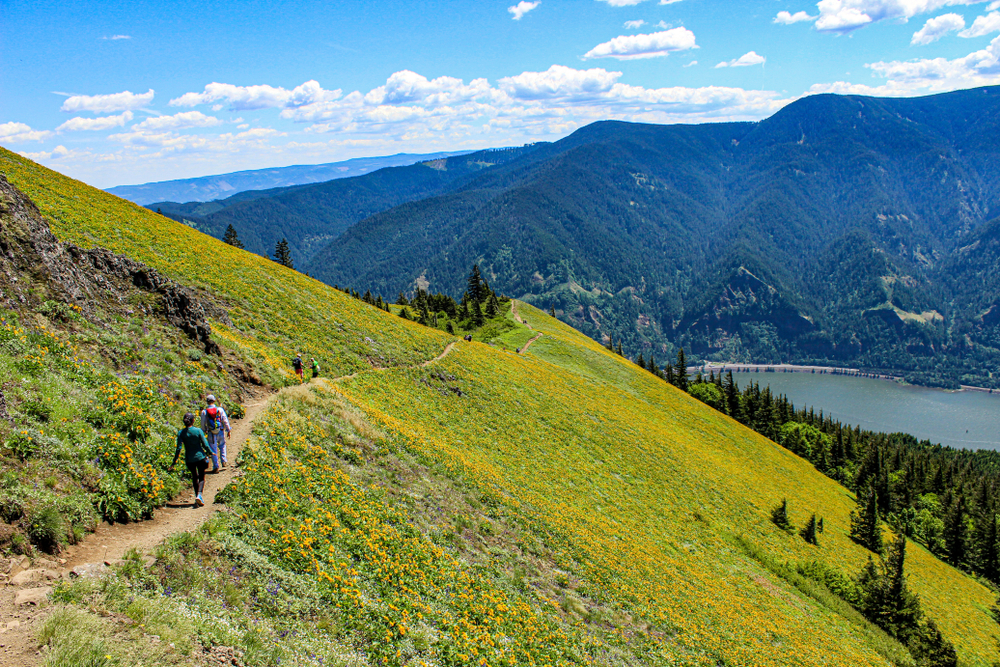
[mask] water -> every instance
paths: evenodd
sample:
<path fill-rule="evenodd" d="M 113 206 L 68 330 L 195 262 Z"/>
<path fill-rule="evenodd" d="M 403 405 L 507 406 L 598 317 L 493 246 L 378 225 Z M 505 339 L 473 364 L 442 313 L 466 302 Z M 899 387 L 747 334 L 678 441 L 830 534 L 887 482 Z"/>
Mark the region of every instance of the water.
<path fill-rule="evenodd" d="M 890 381 L 829 374 L 742 372 L 733 374 L 740 388 L 751 380 L 770 387 L 774 394 L 784 393 L 799 408 L 812 406 L 835 419 L 873 431 L 910 433 L 919 439 L 957 448 L 1000 450 L 1000 395 L 969 391 L 957 392 L 898 384 Z"/>

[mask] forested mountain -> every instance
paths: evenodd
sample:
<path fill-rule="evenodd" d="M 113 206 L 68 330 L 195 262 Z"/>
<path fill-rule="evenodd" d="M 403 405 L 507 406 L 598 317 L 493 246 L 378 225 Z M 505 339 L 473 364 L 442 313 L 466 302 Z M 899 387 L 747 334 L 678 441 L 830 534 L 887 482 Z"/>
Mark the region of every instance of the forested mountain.
<path fill-rule="evenodd" d="M 210 202 L 191 202 L 183 204 L 161 202 L 147 207 L 221 239 L 230 224 L 236 229 L 246 249 L 265 256 L 271 255 L 279 241 L 286 238 L 296 266 L 303 264 L 351 225 L 372 215 L 403 203 L 432 196 L 458 185 L 483 170 L 531 153 L 535 146 L 488 150 L 460 156 L 427 161 L 408 166 L 385 168 L 363 176 L 333 180 L 318 184 L 242 192 L 228 199 Z"/>
<path fill-rule="evenodd" d="M 338 162 L 310 165 L 296 165 L 244 171 L 222 174 L 133 185 L 124 185 L 108 188 L 108 192 L 142 205 L 158 202 L 208 202 L 232 196 L 244 191 L 269 189 L 324 182 L 329 180 L 352 177 L 376 171 L 383 168 L 401 166 L 463 154 L 469 150 L 451 153 L 411 154 L 402 153 L 389 156 L 355 158 Z"/>
<path fill-rule="evenodd" d="M 922 98 L 890 99 L 820 95 L 799 100 L 761 123 L 658 126 L 601 121 L 521 157 L 449 183 L 352 226 L 303 267 L 325 281 L 390 295 L 419 286 L 460 296 L 468 266 L 477 261 L 493 288 L 544 307 L 594 338 L 615 337 L 632 357 L 643 350 L 666 356 L 679 344 L 700 357 L 759 362 L 794 361 L 846 364 L 896 371 L 922 382 L 989 384 L 1000 359 L 997 269 L 1000 222 L 989 223 L 1000 197 L 1000 88 L 982 88 Z"/>

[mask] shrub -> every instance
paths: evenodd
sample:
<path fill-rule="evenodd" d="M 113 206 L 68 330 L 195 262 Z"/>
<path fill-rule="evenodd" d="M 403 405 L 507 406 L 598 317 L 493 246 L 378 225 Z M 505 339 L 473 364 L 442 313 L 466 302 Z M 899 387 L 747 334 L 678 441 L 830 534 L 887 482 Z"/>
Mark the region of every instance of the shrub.
<path fill-rule="evenodd" d="M 59 546 L 65 542 L 66 536 L 66 526 L 63 518 L 58 509 L 53 504 L 30 509 L 26 519 L 25 529 L 31 541 L 44 550 L 50 552 L 58 550 Z"/>

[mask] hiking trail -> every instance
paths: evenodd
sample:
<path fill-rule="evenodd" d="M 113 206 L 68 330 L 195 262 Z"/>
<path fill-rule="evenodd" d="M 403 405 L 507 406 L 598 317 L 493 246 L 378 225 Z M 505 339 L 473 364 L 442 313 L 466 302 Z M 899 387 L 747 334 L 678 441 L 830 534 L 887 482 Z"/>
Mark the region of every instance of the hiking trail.
<path fill-rule="evenodd" d="M 517 308 L 517 301 L 512 299 L 511 302 L 511 312 L 515 320 L 530 330 L 533 330 L 531 326 L 521 318 Z M 530 345 L 542 337 L 543 333 L 538 333 L 532 338 L 526 342 L 524 346 L 519 349 L 519 354 L 525 354 Z"/>
<path fill-rule="evenodd" d="M 133 547 L 148 558 L 155 547 L 170 535 L 195 530 L 216 512 L 224 509 L 224 505 L 215 503 L 216 494 L 241 473 L 235 464 L 238 455 L 249 439 L 254 423 L 273 399 L 283 391 L 301 386 L 296 384 L 278 391 L 262 394 L 246 405 L 246 414 L 241 420 L 232 420 L 232 436 L 226 441 L 229 465 L 215 474 L 207 474 L 204 494 L 205 506 L 198 508 L 193 507 L 194 494 L 187 476 L 182 492 L 157 511 L 151 519 L 139 522 L 109 524 L 103 521 L 95 531 L 57 556 L 40 556 L 29 562 L 28 557 L 18 557 L 10 580 L 0 584 L 0 667 L 29 667 L 41 664 L 44 658 L 38 647 L 35 637 L 39 624 L 49 613 L 52 605 L 44 603 L 51 586 L 61 579 L 70 577 L 72 570 L 88 575 L 98 573 L 120 560 Z M 458 343 L 453 340 L 437 357 L 415 364 L 411 368 L 426 367 L 446 357 Z M 358 373 L 319 380 L 337 382 L 355 377 Z M 23 601 L 32 594 L 39 596 L 34 603 Z M 390 370 L 375 367 L 372 371 Z M 178 466 L 184 466 L 182 457 Z"/>

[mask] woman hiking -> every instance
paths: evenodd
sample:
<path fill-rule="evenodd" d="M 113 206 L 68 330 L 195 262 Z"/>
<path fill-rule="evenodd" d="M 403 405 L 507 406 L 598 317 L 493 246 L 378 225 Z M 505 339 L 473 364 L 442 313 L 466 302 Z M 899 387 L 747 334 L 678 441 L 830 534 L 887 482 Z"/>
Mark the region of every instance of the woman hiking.
<path fill-rule="evenodd" d="M 201 429 L 193 426 L 195 418 L 193 414 L 189 412 L 183 416 L 184 428 L 178 432 L 174 457 L 168 470 L 173 471 L 182 447 L 185 451 L 185 460 L 188 468 L 191 473 L 195 496 L 194 507 L 204 506 L 202 495 L 205 483 L 205 476 L 212 453 L 205 435 Z"/>

